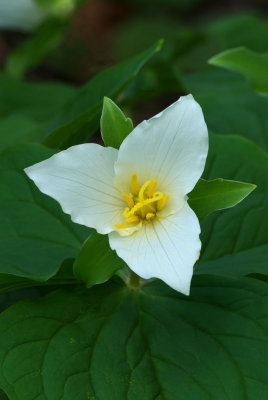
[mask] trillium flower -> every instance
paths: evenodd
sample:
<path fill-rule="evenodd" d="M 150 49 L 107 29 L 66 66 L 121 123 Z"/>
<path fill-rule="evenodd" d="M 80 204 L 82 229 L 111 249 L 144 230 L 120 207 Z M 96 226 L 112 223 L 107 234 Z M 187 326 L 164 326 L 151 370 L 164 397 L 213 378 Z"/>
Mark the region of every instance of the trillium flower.
<path fill-rule="evenodd" d="M 45 2 L 46 1 L 39 2 L 32 0 L 0 0 L 0 27 L 7 29 L 14 29 L 28 32 L 34 29 L 46 18 L 51 15 L 66 16 L 74 9 L 75 4 L 75 0 L 57 0 Z"/>
<path fill-rule="evenodd" d="M 45 11 L 40 8 L 35 2 L 34 0 L 0 0 L 0 27 L 7 29 L 17 29 L 25 31 L 30 31 L 36 27 L 46 16 Z"/>
<path fill-rule="evenodd" d="M 154 277 L 160 278 L 173 288 L 185 294 L 189 294 L 194 265 L 199 256 L 201 245 L 199 237 L 200 227 L 198 219 L 187 203 L 187 195 L 194 187 L 203 172 L 208 150 L 208 133 L 201 108 L 190 94 L 181 98 L 163 111 L 152 118 L 139 124 L 125 139 L 118 150 L 110 147 L 106 148 L 96 144 L 83 144 L 74 146 L 26 169 L 27 175 L 33 180 L 40 190 L 57 200 L 61 205 L 64 212 L 69 213 L 74 222 L 96 229 L 99 234 L 108 234 L 110 245 L 135 273 L 146 279 Z"/>

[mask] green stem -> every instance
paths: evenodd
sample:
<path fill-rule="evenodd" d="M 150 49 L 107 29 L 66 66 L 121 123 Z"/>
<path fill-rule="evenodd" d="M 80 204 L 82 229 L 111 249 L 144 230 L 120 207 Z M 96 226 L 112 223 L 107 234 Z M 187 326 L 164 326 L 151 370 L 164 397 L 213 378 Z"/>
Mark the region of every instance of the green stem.
<path fill-rule="evenodd" d="M 134 289 L 136 289 L 140 287 L 141 286 L 140 277 L 132 271 L 130 271 L 129 286 L 130 287 Z"/>

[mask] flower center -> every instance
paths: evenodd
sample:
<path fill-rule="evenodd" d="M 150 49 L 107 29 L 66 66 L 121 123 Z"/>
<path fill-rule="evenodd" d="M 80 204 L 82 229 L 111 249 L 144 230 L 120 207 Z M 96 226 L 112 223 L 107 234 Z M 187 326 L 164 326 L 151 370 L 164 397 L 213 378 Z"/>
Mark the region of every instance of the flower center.
<path fill-rule="evenodd" d="M 128 206 L 124 209 L 123 215 L 126 220 L 126 224 L 133 224 L 146 223 L 151 220 L 154 219 L 158 211 L 162 210 L 166 203 L 169 198 L 169 195 L 165 195 L 161 192 L 155 190 L 157 185 L 157 180 L 147 180 L 141 187 L 137 181 L 137 175 L 133 172 L 131 179 L 131 194 L 123 193 L 122 196 L 126 202 Z"/>

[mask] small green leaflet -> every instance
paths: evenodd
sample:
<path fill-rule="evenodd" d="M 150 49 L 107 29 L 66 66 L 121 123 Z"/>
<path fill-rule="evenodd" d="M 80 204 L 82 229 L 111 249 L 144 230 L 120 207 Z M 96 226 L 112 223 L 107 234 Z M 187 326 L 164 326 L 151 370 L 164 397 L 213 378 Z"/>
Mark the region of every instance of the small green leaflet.
<path fill-rule="evenodd" d="M 74 263 L 74 274 L 78 280 L 84 281 L 88 287 L 105 282 L 111 278 L 118 269 L 122 268 L 125 264 L 123 260 L 117 256 L 116 252 L 109 247 L 108 235 L 101 235 L 96 232 L 94 232 L 85 242 Z"/>
<path fill-rule="evenodd" d="M 102 138 L 106 146 L 114 147 L 118 149 L 122 142 L 133 129 L 133 124 L 131 119 L 126 117 L 121 110 L 110 98 L 104 97 L 102 114 L 101 119 L 101 132 Z"/>
<path fill-rule="evenodd" d="M 209 181 L 202 179 L 199 180 L 192 192 L 188 195 L 189 197 L 188 203 L 195 212 L 199 219 L 205 219 L 211 212 L 235 206 L 253 191 L 257 186 L 253 184 L 221 179 L 223 178 L 219 178 L 214 180 Z"/>

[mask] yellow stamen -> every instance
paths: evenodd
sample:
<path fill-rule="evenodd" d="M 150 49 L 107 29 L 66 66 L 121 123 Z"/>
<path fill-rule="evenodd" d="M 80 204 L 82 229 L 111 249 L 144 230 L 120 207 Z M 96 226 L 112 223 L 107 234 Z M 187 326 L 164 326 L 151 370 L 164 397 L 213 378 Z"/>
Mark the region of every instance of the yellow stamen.
<path fill-rule="evenodd" d="M 147 192 L 147 196 L 149 197 L 153 197 L 154 195 L 154 191 L 156 187 L 157 183 L 157 181 L 155 180 L 153 181 L 152 181 L 148 187 Z"/>
<path fill-rule="evenodd" d="M 119 232 L 121 236 L 127 236 L 140 229 L 141 229 L 142 225 L 148 223 L 152 220 L 157 217 L 157 212 L 163 209 L 170 196 L 165 194 L 160 191 L 156 191 L 157 181 L 155 180 L 147 180 L 144 184 L 140 186 L 137 181 L 137 176 L 134 172 L 131 177 L 131 194 L 123 193 L 122 198 L 126 201 L 127 205 L 123 212 L 123 216 L 125 219 L 125 223 L 116 224 L 115 227 Z"/>
<path fill-rule="evenodd" d="M 133 215 L 128 218 L 126 220 L 127 223 L 138 223 L 140 222 L 140 218 L 138 216 L 134 215 Z"/>
<path fill-rule="evenodd" d="M 150 212 L 146 214 L 146 218 L 148 221 L 154 218 L 155 216 L 155 214 L 154 213 L 150 213 Z"/>
<path fill-rule="evenodd" d="M 135 215 L 135 211 L 136 212 L 143 207 L 143 204 L 141 203 L 137 203 L 131 210 L 128 208 L 126 208 L 123 214 L 123 215 L 125 218 L 129 218 L 131 215 Z"/>
<path fill-rule="evenodd" d="M 157 205 L 157 209 L 158 211 L 162 210 L 169 198 L 170 197 L 169 194 L 163 197 L 159 200 L 158 199 Z"/>
<path fill-rule="evenodd" d="M 123 216 L 126 218 L 128 218 L 128 213 L 129 215 L 130 208 L 126 207 L 123 213 Z"/>
<path fill-rule="evenodd" d="M 144 193 L 147 188 L 152 182 L 153 181 L 149 180 L 145 182 L 140 189 L 138 196 L 139 197 L 139 201 L 142 202 L 146 199 L 144 199 L 144 194 L 146 193 Z"/>
<path fill-rule="evenodd" d="M 150 204 L 152 204 L 156 202 L 158 203 L 163 197 L 164 196 L 163 193 L 159 192 L 155 192 L 155 194 L 153 198 L 149 198 L 141 202 L 136 203 L 134 207 L 130 209 L 128 207 L 124 209 L 123 216 L 126 218 L 128 218 L 133 215 L 140 210 L 142 211 L 142 210 L 146 205 L 146 207 L 150 207 Z M 152 209 L 155 210 L 155 208 Z"/>
<path fill-rule="evenodd" d="M 132 208 L 134 205 L 134 201 L 132 197 L 125 193 L 124 194 L 123 192 L 122 197 L 127 203 L 130 208 Z"/>
<path fill-rule="evenodd" d="M 140 186 L 138 184 L 137 180 L 137 176 L 134 172 L 131 177 L 131 190 L 132 194 L 137 195 L 139 194 Z"/>

